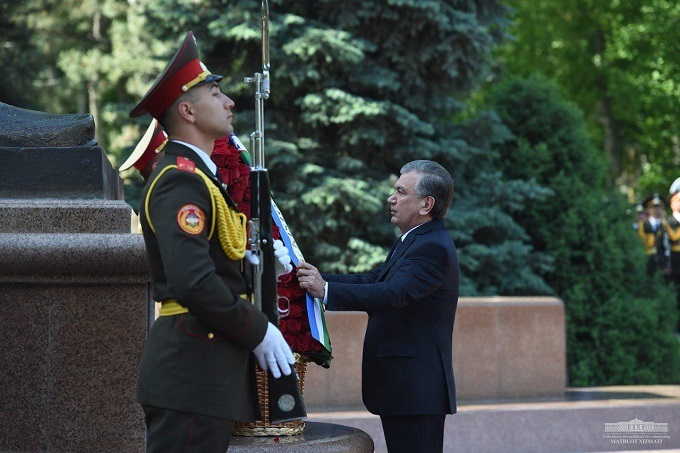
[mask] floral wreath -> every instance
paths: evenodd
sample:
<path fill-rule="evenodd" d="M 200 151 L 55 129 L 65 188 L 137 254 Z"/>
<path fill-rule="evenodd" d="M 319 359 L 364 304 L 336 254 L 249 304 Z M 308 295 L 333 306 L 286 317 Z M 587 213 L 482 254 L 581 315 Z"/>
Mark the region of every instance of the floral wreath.
<path fill-rule="evenodd" d="M 285 339 L 293 351 L 326 368 L 330 368 L 331 354 L 319 341 L 312 337 L 307 310 L 306 293 L 300 286 L 296 274 L 297 267 L 293 264 L 293 271 L 278 278 L 279 311 L 287 314 L 281 316 L 279 322 L 279 328 Z M 238 207 L 239 211 L 250 217 L 250 188 L 249 179 L 250 173 L 249 158 L 244 158 L 241 151 L 231 143 L 228 137 L 216 139 L 211 159 L 217 166 L 219 175 L 227 187 L 227 191 Z M 272 234 L 275 239 L 281 239 L 279 228 L 273 223 Z"/>

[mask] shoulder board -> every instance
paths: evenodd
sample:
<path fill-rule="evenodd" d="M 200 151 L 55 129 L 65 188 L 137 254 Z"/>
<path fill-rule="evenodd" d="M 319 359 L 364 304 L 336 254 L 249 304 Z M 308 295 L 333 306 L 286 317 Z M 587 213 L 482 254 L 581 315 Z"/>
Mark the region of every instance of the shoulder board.
<path fill-rule="evenodd" d="M 177 166 L 178 170 L 186 171 L 188 172 L 195 173 L 195 163 L 189 159 L 179 156 L 177 158 Z"/>

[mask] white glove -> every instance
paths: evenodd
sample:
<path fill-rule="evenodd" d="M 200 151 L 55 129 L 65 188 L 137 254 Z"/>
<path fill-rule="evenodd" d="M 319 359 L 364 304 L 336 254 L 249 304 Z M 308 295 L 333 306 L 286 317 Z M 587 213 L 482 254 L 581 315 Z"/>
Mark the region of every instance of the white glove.
<path fill-rule="evenodd" d="M 248 262 L 252 265 L 255 266 L 259 265 L 260 261 L 259 258 L 255 252 L 251 250 L 246 250 L 246 254 L 245 257 Z"/>
<path fill-rule="evenodd" d="M 264 370 L 270 370 L 275 379 L 281 377 L 281 372 L 285 375 L 291 375 L 291 366 L 295 364 L 295 358 L 289 346 L 285 340 L 279 329 L 269 322 L 265 336 L 263 340 L 253 351 L 259 363 L 260 367 Z"/>
<path fill-rule="evenodd" d="M 277 277 L 291 272 L 293 268 L 291 262 L 291 258 L 288 249 L 284 245 L 282 241 L 277 239 L 273 244 L 274 255 L 277 260 L 275 264 L 276 273 Z"/>

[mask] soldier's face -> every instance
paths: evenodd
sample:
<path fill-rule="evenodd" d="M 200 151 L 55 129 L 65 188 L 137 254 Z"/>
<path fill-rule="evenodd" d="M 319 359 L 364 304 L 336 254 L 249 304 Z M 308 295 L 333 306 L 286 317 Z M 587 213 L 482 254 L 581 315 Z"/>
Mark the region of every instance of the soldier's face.
<path fill-rule="evenodd" d="M 663 206 L 658 205 L 651 207 L 651 215 L 656 218 L 661 218 L 663 215 Z"/>
<path fill-rule="evenodd" d="M 196 107 L 196 126 L 205 133 L 215 138 L 229 136 L 233 131 L 232 123 L 234 102 L 220 90 L 218 82 L 214 82 L 194 88 L 198 90 L 195 103 Z"/>
<path fill-rule="evenodd" d="M 671 201 L 670 206 L 672 211 L 675 212 L 680 212 L 680 197 L 674 197 Z"/>

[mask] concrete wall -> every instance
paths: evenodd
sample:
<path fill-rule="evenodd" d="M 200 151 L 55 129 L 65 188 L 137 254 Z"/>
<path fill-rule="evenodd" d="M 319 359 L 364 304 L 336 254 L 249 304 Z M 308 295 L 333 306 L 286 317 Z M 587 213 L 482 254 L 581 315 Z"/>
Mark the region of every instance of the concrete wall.
<path fill-rule="evenodd" d="M 512 298 L 493 297 L 489 298 L 463 298 L 459 301 L 453 335 L 453 350 L 454 372 L 459 400 L 491 400 L 559 396 L 564 393 L 566 381 L 566 340 L 564 307 L 560 299 L 541 297 Z M 309 363 L 305 383 L 305 400 L 309 410 L 329 410 L 362 407 L 361 390 L 361 369 L 362 347 L 368 315 L 360 312 L 326 312 L 326 319 L 331 338 L 334 359 L 329 370 Z"/>

